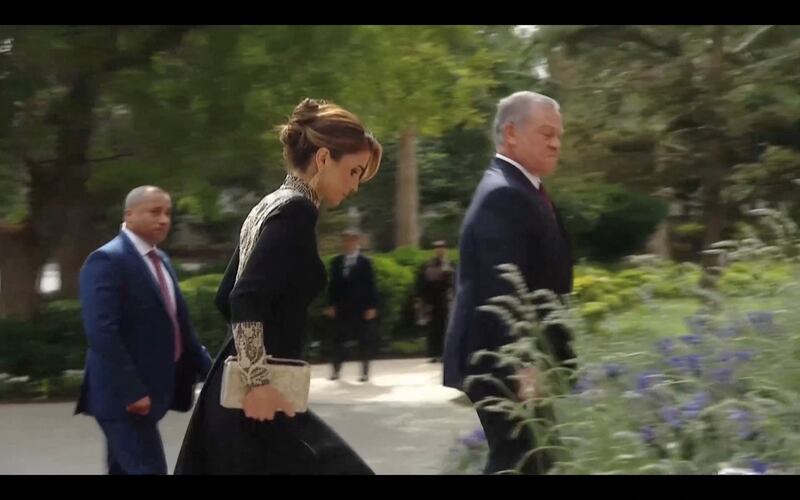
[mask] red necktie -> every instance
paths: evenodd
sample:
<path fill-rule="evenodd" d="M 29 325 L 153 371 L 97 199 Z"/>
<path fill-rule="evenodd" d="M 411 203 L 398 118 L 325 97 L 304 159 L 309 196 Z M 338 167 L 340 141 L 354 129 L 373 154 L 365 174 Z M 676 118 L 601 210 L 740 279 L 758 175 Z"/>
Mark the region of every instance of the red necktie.
<path fill-rule="evenodd" d="M 541 182 L 538 191 L 547 203 L 550 209 L 552 215 L 555 217 L 555 210 L 554 205 L 551 199 L 547 193 L 542 183 Z"/>
<path fill-rule="evenodd" d="M 175 345 L 175 362 L 180 358 L 182 351 L 182 342 L 180 329 L 177 317 L 177 309 L 175 304 L 173 304 L 166 279 L 162 270 L 161 261 L 155 250 L 151 250 L 147 255 L 149 257 L 155 268 L 161 293 L 169 315 L 174 327 Z"/>

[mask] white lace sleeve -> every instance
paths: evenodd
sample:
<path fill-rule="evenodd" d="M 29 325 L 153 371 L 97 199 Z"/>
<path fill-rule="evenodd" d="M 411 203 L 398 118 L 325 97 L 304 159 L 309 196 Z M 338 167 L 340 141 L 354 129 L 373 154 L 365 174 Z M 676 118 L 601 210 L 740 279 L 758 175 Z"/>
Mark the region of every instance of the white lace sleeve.
<path fill-rule="evenodd" d="M 261 322 L 240 322 L 232 325 L 233 336 L 244 383 L 249 387 L 253 387 L 269 383 L 270 376 L 263 336 L 263 326 Z"/>

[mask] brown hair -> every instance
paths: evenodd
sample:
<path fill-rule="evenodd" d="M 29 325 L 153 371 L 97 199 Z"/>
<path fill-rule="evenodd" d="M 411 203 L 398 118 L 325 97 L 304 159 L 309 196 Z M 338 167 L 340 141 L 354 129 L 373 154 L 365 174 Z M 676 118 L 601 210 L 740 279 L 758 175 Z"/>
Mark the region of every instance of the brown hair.
<path fill-rule="evenodd" d="M 361 182 L 366 182 L 376 174 L 380 164 L 382 153 L 382 148 L 379 142 L 366 130 L 357 116 L 335 104 L 324 101 L 305 98 L 295 109 L 288 122 L 280 127 L 280 140 L 284 148 L 284 157 L 289 165 L 302 171 L 308 168 L 315 153 L 322 147 L 329 149 L 333 159 L 337 161 L 344 155 L 370 150 L 370 158 L 361 178 Z"/>

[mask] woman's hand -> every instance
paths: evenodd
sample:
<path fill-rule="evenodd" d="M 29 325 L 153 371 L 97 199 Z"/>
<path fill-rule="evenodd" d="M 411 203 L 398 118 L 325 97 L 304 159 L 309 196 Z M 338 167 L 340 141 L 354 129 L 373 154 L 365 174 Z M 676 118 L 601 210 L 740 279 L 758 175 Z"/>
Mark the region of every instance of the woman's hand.
<path fill-rule="evenodd" d="M 271 421 L 274 419 L 276 413 L 281 411 L 289 417 L 295 417 L 295 412 L 293 406 L 285 397 L 282 393 L 269 384 L 265 384 L 251 388 L 244 397 L 243 408 L 245 415 L 250 418 L 260 421 L 266 420 Z"/>

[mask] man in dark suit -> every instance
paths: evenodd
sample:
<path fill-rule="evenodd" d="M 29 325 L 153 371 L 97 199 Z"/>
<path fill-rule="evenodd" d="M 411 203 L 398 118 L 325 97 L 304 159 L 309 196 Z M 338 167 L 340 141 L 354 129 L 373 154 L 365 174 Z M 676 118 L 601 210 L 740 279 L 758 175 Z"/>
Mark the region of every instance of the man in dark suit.
<path fill-rule="evenodd" d="M 347 230 L 341 235 L 344 253 L 335 257 L 332 262 L 329 286 L 329 300 L 326 315 L 333 320 L 332 342 L 333 372 L 331 380 L 338 379 L 345 355 L 344 344 L 350 339 L 357 340 L 359 347 L 359 356 L 362 362 L 362 375 L 359 381 L 366 382 L 369 377 L 369 364 L 373 348 L 376 342 L 374 323 L 377 316 L 378 297 L 373 269 L 370 260 L 361 253 L 359 247 L 360 233 L 354 230 Z"/>
<path fill-rule="evenodd" d="M 166 240 L 171 224 L 171 199 L 164 190 L 152 186 L 142 186 L 131 191 L 126 199 L 123 228 L 118 236 L 90 254 L 80 272 L 80 295 L 84 327 L 88 342 L 85 373 L 80 396 L 75 412 L 95 416 L 106 438 L 109 474 L 167 474 L 167 468 L 163 445 L 157 425 L 169 409 L 185 412 L 191 409 L 195 382 L 207 375 L 212 361 L 207 351 L 199 342 L 191 326 L 186 303 L 180 292 L 176 275 L 166 254 L 155 246 Z"/>
<path fill-rule="evenodd" d="M 491 373 L 505 384 L 510 392 L 525 400 L 542 388 L 535 367 L 514 369 L 496 366 L 490 358 L 476 364 L 471 363 L 471 355 L 478 350 L 496 350 L 513 340 L 508 328 L 492 313 L 477 311 L 492 297 L 513 293 L 511 286 L 500 278 L 496 265 L 511 263 L 518 267 L 530 290 L 548 289 L 558 294 L 568 294 L 572 288 L 572 268 L 571 245 L 557 210 L 544 188 L 542 179 L 555 170 L 561 147 L 562 122 L 558 104 L 550 98 L 531 92 L 518 92 L 500 100 L 494 123 L 496 155 L 476 190 L 462 227 L 455 302 L 445 342 L 444 369 L 444 384 L 465 391 L 474 404 L 490 396 L 505 396 L 504 392 L 489 383 L 479 382 L 465 389 L 464 382 L 467 376 Z M 516 469 L 526 453 L 536 447 L 532 433 L 524 432 L 514 439 L 509 436 L 517 422 L 507 420 L 504 414 L 479 409 L 478 414 L 486 435 L 490 451 L 485 473 Z M 550 326 L 546 331 L 554 359 L 562 363 L 574 358 L 568 331 Z M 527 461 L 520 471 L 527 473 L 544 473 L 550 464 L 539 456 Z"/>
<path fill-rule="evenodd" d="M 444 344 L 444 339 L 453 285 L 453 269 L 447 257 L 447 246 L 444 240 L 434 242 L 435 256 L 424 263 L 419 269 L 415 287 L 415 304 L 417 308 L 426 309 L 429 314 L 429 321 L 427 325 L 427 340 L 428 354 L 432 363 L 440 362 Z"/>

